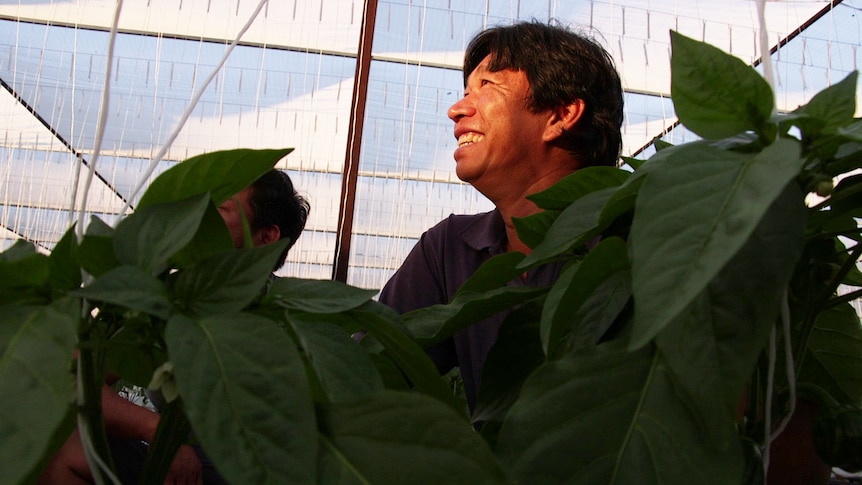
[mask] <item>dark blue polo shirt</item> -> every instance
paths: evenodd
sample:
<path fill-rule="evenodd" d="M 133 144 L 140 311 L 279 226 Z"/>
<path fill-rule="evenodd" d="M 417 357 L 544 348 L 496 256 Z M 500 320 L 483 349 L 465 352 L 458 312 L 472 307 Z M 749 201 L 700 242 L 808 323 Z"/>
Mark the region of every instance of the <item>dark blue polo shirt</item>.
<path fill-rule="evenodd" d="M 388 282 L 380 294 L 379 301 L 401 313 L 437 304 L 447 304 L 459 288 L 483 262 L 506 251 L 507 238 L 504 223 L 498 210 L 493 211 L 475 215 L 451 215 L 424 233 L 400 267 Z M 507 314 L 502 313 L 457 332 L 454 337 L 427 351 L 442 374 L 457 366 L 460 368 L 470 409 L 474 408 L 484 362 L 496 339 L 499 327 Z M 510 285 L 544 286 L 553 284 L 559 275 L 560 265 L 552 265 L 529 271 L 525 281 L 519 278 L 511 281 Z"/>

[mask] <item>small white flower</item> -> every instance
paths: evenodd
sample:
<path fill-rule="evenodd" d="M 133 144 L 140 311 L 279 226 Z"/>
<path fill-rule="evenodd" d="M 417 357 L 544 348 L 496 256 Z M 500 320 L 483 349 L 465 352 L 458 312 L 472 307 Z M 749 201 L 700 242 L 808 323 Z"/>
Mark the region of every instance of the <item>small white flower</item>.
<path fill-rule="evenodd" d="M 155 370 L 152 378 L 148 386 L 149 389 L 153 391 L 157 391 L 161 390 L 161 393 L 167 403 L 171 402 L 178 397 L 178 393 L 173 371 L 173 366 L 171 362 L 166 362 Z"/>

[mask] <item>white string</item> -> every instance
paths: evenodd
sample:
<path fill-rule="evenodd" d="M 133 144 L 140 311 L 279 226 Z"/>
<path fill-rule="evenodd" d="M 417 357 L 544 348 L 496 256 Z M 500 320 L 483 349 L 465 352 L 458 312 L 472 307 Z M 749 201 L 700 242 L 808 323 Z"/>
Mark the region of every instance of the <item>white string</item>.
<path fill-rule="evenodd" d="M 103 94 L 100 106 L 93 155 L 83 193 L 78 220 L 83 221 L 85 219 L 88 194 L 96 169 L 107 118 L 110 96 L 110 80 L 112 72 L 113 54 L 118 27 L 119 16 L 122 9 L 122 0 L 117 0 L 108 44 Z M 138 185 L 128 199 L 120 215 L 125 214 L 129 207 L 131 201 L 152 173 L 190 115 L 192 110 L 200 98 L 205 88 L 225 62 L 227 58 L 242 36 L 247 31 L 267 0 L 261 0 L 256 10 L 225 53 L 221 61 L 204 83 L 181 118 L 176 129 L 151 163 L 146 173 L 141 179 Z M 114 476 L 109 467 L 98 455 L 92 445 L 92 439 L 86 419 L 79 413 L 77 418 L 80 437 L 84 448 L 85 456 L 90 467 L 94 471 L 93 476 L 97 484 L 101 485 L 103 481 L 103 473 L 113 484 L 120 484 L 119 480 Z M 77 399 L 79 406 L 84 402 L 84 393 L 81 385 L 80 364 L 78 374 Z M 77 225 L 77 236 L 79 240 L 83 237 L 83 222 Z"/>
<path fill-rule="evenodd" d="M 125 214 L 129 209 L 133 200 L 149 179 L 181 130 L 202 96 L 205 90 L 221 69 L 231 53 L 246 32 L 251 26 L 259 13 L 266 4 L 268 0 L 260 0 L 259 4 L 239 33 L 227 49 L 219 62 L 197 91 L 184 112 L 178 121 L 174 130 L 151 161 L 147 169 L 128 198 L 120 214 Z"/>
<path fill-rule="evenodd" d="M 757 11 L 760 31 L 759 34 L 761 57 L 761 62 L 764 68 L 764 76 L 769 86 L 774 90 L 774 81 L 773 68 L 771 60 L 767 29 L 765 15 L 765 8 L 766 0 L 757 0 Z"/>
<path fill-rule="evenodd" d="M 74 173 L 70 193 L 69 208 L 67 221 L 67 225 L 71 225 L 74 220 L 75 210 L 77 203 L 78 188 L 83 162 L 82 156 L 73 150 L 69 153 L 73 159 L 72 165 L 72 169 Z M 71 56 L 71 94 L 76 92 L 77 69 L 78 29 L 74 29 L 74 43 Z M 70 143 L 74 143 L 75 135 L 75 117 L 74 94 L 69 102 L 70 106 L 71 119 L 70 128 Z M 84 220 L 79 223 L 84 225 Z"/>
<path fill-rule="evenodd" d="M 114 485 L 121 485 L 120 481 L 112 472 L 110 466 L 103 461 L 94 448 L 92 442 L 91 431 L 88 423 L 83 414 L 79 412 L 77 415 L 77 425 L 81 442 L 84 449 L 85 457 L 91 470 L 97 470 L 91 474 L 94 480 L 97 485 L 102 485 L 103 481 L 103 475 L 97 471 L 101 470 Z M 77 401 L 79 407 L 84 406 L 84 395 L 82 370 L 82 366 L 79 361 L 76 367 L 77 379 L 76 378 Z"/>
<path fill-rule="evenodd" d="M 774 376 L 777 358 L 776 327 L 772 328 L 769 341 L 767 386 L 765 392 L 764 427 L 764 442 L 762 446 L 762 456 L 764 481 L 768 474 L 771 442 L 781 434 L 786 427 L 795 409 L 796 392 L 795 383 L 795 376 L 790 329 L 790 314 L 787 288 L 782 296 L 781 316 L 785 356 L 786 377 L 789 389 L 789 410 L 774 431 L 772 427 L 772 405 L 774 390 Z M 759 25 L 759 36 L 761 56 L 761 62 L 764 72 L 764 78 L 774 93 L 774 79 L 772 61 L 768 41 L 768 30 L 766 26 L 765 11 L 766 0 L 756 0 Z M 775 102 L 773 102 L 773 115 L 775 112 Z"/>
<path fill-rule="evenodd" d="M 795 366 L 793 361 L 792 344 L 790 337 L 790 312 L 788 298 L 788 292 L 786 289 L 783 295 L 781 313 L 783 330 L 785 337 L 785 363 L 789 392 L 789 409 L 787 414 L 773 433 L 771 437 L 774 440 L 783 432 L 787 425 L 795 410 L 796 398 Z"/>
<path fill-rule="evenodd" d="M 122 0 L 117 0 L 107 48 L 105 74 L 105 78 L 98 116 L 98 123 L 94 142 L 93 155 L 90 161 L 90 169 L 87 174 L 78 217 L 79 223 L 76 227 L 76 233 L 79 241 L 83 237 L 84 225 L 86 214 L 89 190 L 92 184 L 92 180 L 96 171 L 99 156 L 109 109 L 110 93 L 110 80 L 112 72 L 113 58 L 113 53 L 117 34 L 119 17 L 122 9 Z"/>
<path fill-rule="evenodd" d="M 770 337 L 768 383 L 767 383 L 765 413 L 765 441 L 762 446 L 764 473 L 765 478 L 768 468 L 770 455 L 769 450 L 771 444 L 785 429 L 795 411 L 796 397 L 795 370 L 790 330 L 790 312 L 788 296 L 788 291 L 786 288 L 782 296 L 780 315 L 784 339 L 785 369 L 789 394 L 789 409 L 778 425 L 773 431 L 771 427 L 771 409 L 774 390 L 774 374 L 777 350 L 775 342 L 775 328 L 773 327 Z"/>
<path fill-rule="evenodd" d="M 78 240 L 82 240 L 83 235 L 89 190 L 91 186 L 101 148 L 108 111 L 110 96 L 110 81 L 112 70 L 114 46 L 117 34 L 119 17 L 122 10 L 122 0 L 117 0 L 115 9 L 107 48 L 104 86 L 99 111 L 97 128 L 95 136 L 93 153 L 82 196 L 78 219 L 79 223 L 76 227 L 76 233 Z M 121 483 L 112 472 L 111 467 L 104 462 L 93 447 L 91 432 L 85 417 L 79 412 L 77 416 L 78 431 L 84 450 L 84 454 L 89 467 L 93 471 L 92 475 L 97 485 L 101 485 L 103 481 L 103 474 L 116 485 Z M 85 395 L 82 383 L 81 366 L 79 361 L 77 368 L 77 402 L 80 408 L 85 403 Z M 87 305 L 85 301 L 83 306 L 85 313 Z M 87 314 L 82 317 L 87 318 Z"/>

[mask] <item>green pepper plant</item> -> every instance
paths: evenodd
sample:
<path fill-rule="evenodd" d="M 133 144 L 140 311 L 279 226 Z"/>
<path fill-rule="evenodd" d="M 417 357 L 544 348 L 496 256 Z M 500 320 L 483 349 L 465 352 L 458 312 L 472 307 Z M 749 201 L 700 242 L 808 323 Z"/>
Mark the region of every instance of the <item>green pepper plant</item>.
<path fill-rule="evenodd" d="M 460 404 L 441 380 L 430 360 L 399 324 L 397 315 L 371 299 L 377 293 L 335 282 L 289 278 L 271 279 L 271 272 L 287 241 L 256 248 L 234 249 L 216 207 L 269 169 L 291 150 L 238 150 L 209 153 L 186 160 L 161 174 L 144 193 L 135 211 L 113 228 L 94 216 L 80 241 L 71 227 L 48 256 L 37 252 L 32 244 L 20 241 L 0 255 L 0 362 L 2 465 L 7 483 L 31 483 L 77 425 L 91 453 L 91 467 L 98 482 L 113 482 L 113 466 L 102 416 L 100 392 L 109 372 L 136 386 L 159 388 L 165 398 L 158 430 L 139 483 L 162 483 L 178 446 L 191 440 L 201 445 L 230 483 L 388 482 L 390 478 L 420 472 L 430 480 L 454 477 L 464 482 L 505 476 L 488 446 L 471 429 Z M 368 332 L 367 346 L 360 346 L 350 335 L 361 328 Z M 405 449 L 415 448 L 410 459 L 392 459 Z M 427 429 L 442 428 L 447 433 L 428 436 Z"/>
<path fill-rule="evenodd" d="M 375 292 L 334 282 L 269 276 L 284 244 L 234 250 L 215 207 L 269 169 L 291 150 L 232 150 L 193 157 L 158 176 L 133 212 L 113 227 L 94 216 L 79 239 L 72 227 L 47 256 L 21 240 L 0 254 L 0 466 L 8 483 L 31 483 L 76 426 L 82 431 L 98 482 L 112 481 L 112 461 L 102 418 L 100 391 L 108 372 L 134 385 L 159 387 L 166 400 L 140 483 L 162 483 L 176 448 L 192 439 L 201 445 L 230 483 L 476 483 L 691 484 L 763 483 L 770 447 L 799 399 L 815 400 L 821 407 L 813 438 L 823 459 L 835 466 L 858 469 L 862 388 L 862 326 L 851 302 L 862 294 L 862 277 L 856 266 L 862 247 L 858 218 L 862 213 L 862 120 L 855 118 L 856 73 L 820 93 L 791 113 L 776 114 L 771 88 L 753 68 L 713 47 L 672 32 L 672 98 L 681 123 L 701 139 L 673 146 L 656 140 L 657 152 L 646 161 L 626 159 L 627 168 L 596 167 L 580 170 L 531 199 L 545 211 L 517 221 L 519 236 L 533 248 L 531 254 L 509 253 L 488 260 L 449 302 L 399 316 L 373 299 Z M 473 414 L 422 350 L 500 310 L 509 312 L 487 361 Z M 556 284 L 538 289 L 506 285 L 527 269 L 559 260 L 566 264 Z"/>

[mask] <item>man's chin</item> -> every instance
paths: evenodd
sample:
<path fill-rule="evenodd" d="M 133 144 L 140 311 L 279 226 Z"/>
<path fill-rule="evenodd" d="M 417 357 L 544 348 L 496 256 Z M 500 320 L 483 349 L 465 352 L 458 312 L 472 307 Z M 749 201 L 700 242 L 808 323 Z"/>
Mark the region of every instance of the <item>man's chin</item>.
<path fill-rule="evenodd" d="M 457 177 L 462 181 L 468 183 L 472 183 L 476 179 L 477 175 L 474 171 L 468 170 L 466 166 L 466 162 L 456 162 L 456 166 L 455 171 Z"/>

